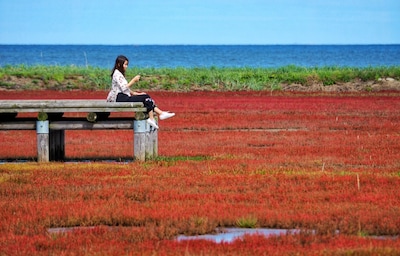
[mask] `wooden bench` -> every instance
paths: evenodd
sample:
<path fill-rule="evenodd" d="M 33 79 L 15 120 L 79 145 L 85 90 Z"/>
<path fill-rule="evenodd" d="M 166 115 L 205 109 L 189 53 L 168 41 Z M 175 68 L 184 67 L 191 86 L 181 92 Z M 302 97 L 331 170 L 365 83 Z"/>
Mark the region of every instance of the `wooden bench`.
<path fill-rule="evenodd" d="M 65 160 L 65 130 L 92 130 L 115 129 L 132 129 L 134 133 L 134 154 L 133 159 L 143 161 L 156 157 L 158 154 L 158 138 L 157 129 L 153 129 L 146 121 L 147 115 L 145 114 L 146 110 L 142 103 L 130 102 L 107 102 L 104 100 L 0 100 L 0 130 L 36 130 L 37 138 L 37 162 L 60 161 Z M 132 113 L 132 117 L 109 117 L 112 112 L 125 112 Z M 65 113 L 86 113 L 86 117 L 78 116 L 64 116 Z M 37 113 L 36 118 L 26 117 L 21 113 Z"/>

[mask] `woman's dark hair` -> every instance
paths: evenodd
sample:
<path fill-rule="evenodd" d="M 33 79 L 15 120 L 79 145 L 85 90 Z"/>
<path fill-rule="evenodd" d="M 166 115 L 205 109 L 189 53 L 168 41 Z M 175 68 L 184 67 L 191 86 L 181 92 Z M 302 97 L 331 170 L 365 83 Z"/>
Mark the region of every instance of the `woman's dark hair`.
<path fill-rule="evenodd" d="M 111 77 L 112 77 L 114 72 L 116 69 L 119 70 L 125 77 L 125 71 L 123 67 L 123 63 L 124 65 L 125 61 L 128 61 L 129 62 L 128 58 L 122 55 L 119 55 L 116 59 L 114 67 L 111 73 Z"/>

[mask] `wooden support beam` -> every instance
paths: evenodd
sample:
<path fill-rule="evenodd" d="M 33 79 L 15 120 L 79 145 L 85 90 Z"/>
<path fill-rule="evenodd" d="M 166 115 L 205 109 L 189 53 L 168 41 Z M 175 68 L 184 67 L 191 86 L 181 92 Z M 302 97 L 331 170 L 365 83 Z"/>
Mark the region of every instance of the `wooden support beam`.
<path fill-rule="evenodd" d="M 136 120 L 133 122 L 134 130 L 134 159 L 140 161 L 145 161 L 146 157 L 146 138 L 147 122 L 144 120 Z"/>
<path fill-rule="evenodd" d="M 50 129 L 53 130 L 93 130 L 116 129 L 133 129 L 133 120 L 131 119 L 111 119 L 113 120 L 100 121 L 93 123 L 83 120 L 78 120 L 58 121 L 54 121 L 50 122 Z"/>
<path fill-rule="evenodd" d="M 37 139 L 37 151 L 38 155 L 37 160 L 39 162 L 49 162 L 49 121 L 37 121 L 36 125 Z"/>
<path fill-rule="evenodd" d="M 158 129 L 156 129 L 153 134 L 153 158 L 159 157 L 158 156 Z"/>
<path fill-rule="evenodd" d="M 151 127 L 150 128 L 150 129 L 146 131 L 146 137 L 145 148 L 146 146 L 145 153 L 145 159 L 148 160 L 153 159 L 158 156 L 158 130 Z"/>
<path fill-rule="evenodd" d="M 35 120 L 29 121 L 14 121 L 4 122 L 2 119 L 0 122 L 0 130 L 35 130 L 36 128 L 36 122 Z"/>
<path fill-rule="evenodd" d="M 15 113 L 24 112 L 28 113 L 37 112 L 53 113 L 76 112 L 97 112 L 101 113 L 106 112 L 145 112 L 146 110 L 141 102 L 108 102 L 101 100 L 21 100 L 23 101 L 15 100 L 0 100 L 0 113 Z"/>

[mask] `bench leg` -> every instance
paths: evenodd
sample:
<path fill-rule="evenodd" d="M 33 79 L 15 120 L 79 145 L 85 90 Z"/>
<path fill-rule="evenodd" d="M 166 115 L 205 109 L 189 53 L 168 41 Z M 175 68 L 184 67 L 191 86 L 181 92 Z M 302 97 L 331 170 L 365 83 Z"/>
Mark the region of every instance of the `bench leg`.
<path fill-rule="evenodd" d="M 158 130 L 154 128 L 147 124 L 146 120 L 134 120 L 134 156 L 135 160 L 143 161 L 153 159 L 158 156 Z"/>
<path fill-rule="evenodd" d="M 146 159 L 153 159 L 158 156 L 158 130 L 156 129 L 151 128 L 150 130 L 146 132 Z"/>
<path fill-rule="evenodd" d="M 153 134 L 153 156 L 154 158 L 158 157 L 158 130 L 156 129 Z"/>
<path fill-rule="evenodd" d="M 36 122 L 37 142 L 37 151 L 38 155 L 37 160 L 39 162 L 49 162 L 49 121 L 47 120 L 45 121 L 38 121 Z"/>
<path fill-rule="evenodd" d="M 146 124 L 147 126 L 146 120 L 135 120 L 134 123 L 134 159 L 140 161 L 145 161 L 146 157 Z"/>

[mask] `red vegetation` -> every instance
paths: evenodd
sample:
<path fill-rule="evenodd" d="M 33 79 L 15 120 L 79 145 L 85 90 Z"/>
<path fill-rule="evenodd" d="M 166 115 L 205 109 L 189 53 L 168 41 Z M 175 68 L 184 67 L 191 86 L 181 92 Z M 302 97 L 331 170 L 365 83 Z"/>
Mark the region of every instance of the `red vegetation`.
<path fill-rule="evenodd" d="M 272 96 L 269 92 L 206 92 L 184 93 L 151 92 L 160 107 L 178 113 L 173 119 L 160 121 L 159 142 L 159 159 L 145 163 L 127 162 L 52 163 L 48 164 L 26 163 L 0 163 L 0 254 L 36 254 L 179 255 L 330 254 L 400 254 L 400 248 L 400 130 L 400 93 L 382 93 L 359 95 L 284 93 Z M 66 131 L 66 153 L 68 158 L 106 158 L 110 159 L 129 158 L 133 155 L 133 131 Z M 302 233 L 275 237 L 249 236 L 231 243 L 216 244 L 209 241 L 192 241 L 178 242 L 172 239 L 179 234 L 203 234 L 211 232 L 217 227 L 239 226 L 238 220 L 256 220 L 257 227 L 301 229 Z M 0 131 L 0 158 L 34 158 L 36 151 L 35 131 Z M 107 92 L 0 92 L 0 99 L 23 98 L 104 98 Z M 95 227 L 64 233 L 48 233 L 50 227 Z M 372 235 L 388 235 L 390 239 L 375 239 Z"/>

